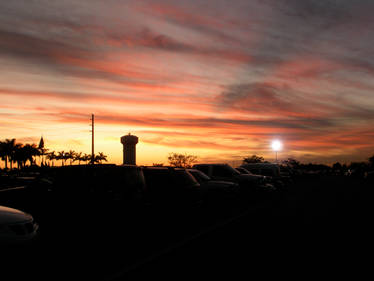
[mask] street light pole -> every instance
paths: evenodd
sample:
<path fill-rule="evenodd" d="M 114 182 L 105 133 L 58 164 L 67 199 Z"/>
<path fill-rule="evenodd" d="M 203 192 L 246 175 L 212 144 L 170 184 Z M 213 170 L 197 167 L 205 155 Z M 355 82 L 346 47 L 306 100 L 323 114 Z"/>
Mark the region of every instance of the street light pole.
<path fill-rule="evenodd" d="M 274 140 L 271 145 L 273 150 L 275 153 L 275 162 L 278 163 L 277 153 L 282 149 L 282 143 L 278 140 Z"/>
<path fill-rule="evenodd" d="M 91 162 L 92 166 L 94 163 L 94 156 L 95 158 L 94 153 L 94 115 L 93 113 L 91 117 L 92 125 L 91 123 L 92 129 L 92 147 Z"/>

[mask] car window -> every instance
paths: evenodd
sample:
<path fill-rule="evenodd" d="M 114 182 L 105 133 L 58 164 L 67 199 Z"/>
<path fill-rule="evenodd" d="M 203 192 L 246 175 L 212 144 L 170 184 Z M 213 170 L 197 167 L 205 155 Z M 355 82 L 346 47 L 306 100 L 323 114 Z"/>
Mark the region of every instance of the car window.
<path fill-rule="evenodd" d="M 213 176 L 218 177 L 231 177 L 234 175 L 240 174 L 239 173 L 239 172 L 234 170 L 234 169 L 229 166 L 223 165 L 215 165 L 217 166 L 213 166 L 213 173 L 212 171 Z"/>
<path fill-rule="evenodd" d="M 271 169 L 262 169 L 261 171 L 261 175 L 268 176 L 272 176 L 274 175 L 274 171 Z"/>
<path fill-rule="evenodd" d="M 168 170 L 166 169 L 144 169 L 143 171 L 146 183 L 147 189 L 151 191 L 162 190 L 166 190 L 171 187 L 172 184 L 170 175 Z"/>
<path fill-rule="evenodd" d="M 197 170 L 193 171 L 189 171 L 200 183 L 200 181 L 202 182 L 211 180 L 211 178 L 201 171 Z"/>
<path fill-rule="evenodd" d="M 208 175 L 209 173 L 209 166 L 196 166 L 196 170 L 197 169 L 201 171 L 205 174 Z"/>
<path fill-rule="evenodd" d="M 247 169 L 241 168 L 236 168 L 236 170 L 237 170 L 242 174 L 249 174 L 249 171 L 245 170 Z"/>
<path fill-rule="evenodd" d="M 176 185 L 185 186 L 190 186 L 198 184 L 198 183 L 194 177 L 185 170 L 175 170 L 175 181 Z"/>
<path fill-rule="evenodd" d="M 260 170 L 255 168 L 249 168 L 249 171 L 254 174 L 259 175 L 260 174 Z"/>

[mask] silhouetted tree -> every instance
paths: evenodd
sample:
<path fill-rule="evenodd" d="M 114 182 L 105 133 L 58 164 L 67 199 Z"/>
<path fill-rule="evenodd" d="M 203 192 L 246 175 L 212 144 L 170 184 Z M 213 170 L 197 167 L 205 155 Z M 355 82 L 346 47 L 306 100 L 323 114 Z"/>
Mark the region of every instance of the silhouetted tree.
<path fill-rule="evenodd" d="M 367 162 L 352 162 L 348 167 L 351 174 L 351 175 L 360 177 L 361 176 L 362 176 L 367 172 L 370 170 L 370 164 Z"/>
<path fill-rule="evenodd" d="M 7 139 L 3 142 L 1 142 L 1 158 L 5 163 L 5 169 L 8 169 L 8 162 L 12 156 L 12 155 L 14 152 L 15 151 L 16 139 L 12 138 L 14 139 Z M 12 167 L 11 163 L 10 164 Z"/>
<path fill-rule="evenodd" d="M 24 150 L 24 145 L 19 143 L 15 145 L 15 150 L 11 158 L 13 162 L 17 163 L 17 168 L 19 169 L 24 167 L 26 160 L 27 162 L 26 156 Z"/>
<path fill-rule="evenodd" d="M 89 163 L 87 162 L 91 160 L 91 155 L 89 154 L 84 153 L 82 157 L 82 161 L 85 161 L 86 165 L 87 164 Z"/>
<path fill-rule="evenodd" d="M 342 170 L 342 166 L 341 163 L 337 162 L 332 165 L 333 170 L 337 171 L 341 171 Z"/>
<path fill-rule="evenodd" d="M 283 160 L 282 163 L 284 165 L 285 165 L 290 168 L 295 169 L 299 168 L 300 166 L 300 162 L 298 161 L 293 158 L 288 158 L 287 160 Z"/>
<path fill-rule="evenodd" d="M 253 156 L 243 158 L 242 162 L 243 164 L 254 163 L 260 163 L 264 162 L 264 158 L 260 156 L 255 155 L 251 155 Z"/>
<path fill-rule="evenodd" d="M 41 166 L 44 165 L 44 156 L 48 151 L 49 150 L 45 148 L 44 141 L 43 137 L 41 137 L 40 141 L 38 146 L 39 154 L 41 157 Z"/>
<path fill-rule="evenodd" d="M 170 166 L 179 167 L 189 168 L 190 167 L 195 163 L 197 162 L 197 156 L 191 155 L 174 153 L 170 153 L 168 157 L 168 161 Z"/>
<path fill-rule="evenodd" d="M 5 144 L 3 141 L 0 141 L 0 156 L 1 160 L 3 160 L 5 162 L 6 155 Z"/>
<path fill-rule="evenodd" d="M 29 164 L 32 165 L 34 164 L 34 157 L 39 155 L 39 151 L 36 145 L 37 144 L 27 144 L 22 147 L 22 149 L 24 154 L 25 160 L 26 158 L 25 164 L 27 160 L 31 163 Z"/>
<path fill-rule="evenodd" d="M 374 167 L 374 155 L 372 156 L 368 159 L 371 167 Z"/>
<path fill-rule="evenodd" d="M 54 160 L 57 160 L 57 154 L 56 156 L 55 151 L 51 151 L 53 152 L 49 152 L 46 157 L 48 157 L 46 158 L 52 162 L 52 166 L 54 166 Z"/>
<path fill-rule="evenodd" d="M 61 163 L 63 167 L 65 165 L 66 155 L 65 151 L 59 151 L 57 154 L 56 160 L 61 160 Z"/>
<path fill-rule="evenodd" d="M 161 163 L 153 163 L 152 166 L 157 167 L 161 167 L 165 164 Z"/>
<path fill-rule="evenodd" d="M 80 162 L 83 161 L 83 153 L 81 152 L 77 153 L 79 152 L 75 153 L 74 157 L 74 161 L 78 161 L 78 165 L 80 165 Z"/>
<path fill-rule="evenodd" d="M 65 160 L 70 160 L 70 165 L 72 165 L 72 163 L 76 160 L 75 158 L 76 152 L 72 150 L 69 150 L 71 151 L 65 153 Z"/>
<path fill-rule="evenodd" d="M 107 161 L 107 156 L 103 154 L 105 153 L 100 152 L 98 154 L 94 156 L 94 163 L 100 163 L 101 165 L 102 161 Z"/>

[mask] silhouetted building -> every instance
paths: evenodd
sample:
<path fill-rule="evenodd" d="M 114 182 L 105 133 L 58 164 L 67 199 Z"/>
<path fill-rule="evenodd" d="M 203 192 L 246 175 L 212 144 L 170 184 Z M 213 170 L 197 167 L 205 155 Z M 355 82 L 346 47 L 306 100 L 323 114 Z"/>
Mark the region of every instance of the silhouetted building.
<path fill-rule="evenodd" d="M 45 148 L 44 147 L 44 140 L 42 135 L 41 137 L 38 148 L 41 149 Z"/>
<path fill-rule="evenodd" d="M 121 142 L 123 145 L 123 164 L 129 164 L 136 165 L 136 145 L 138 142 L 138 137 L 129 133 L 130 134 L 121 137 Z"/>

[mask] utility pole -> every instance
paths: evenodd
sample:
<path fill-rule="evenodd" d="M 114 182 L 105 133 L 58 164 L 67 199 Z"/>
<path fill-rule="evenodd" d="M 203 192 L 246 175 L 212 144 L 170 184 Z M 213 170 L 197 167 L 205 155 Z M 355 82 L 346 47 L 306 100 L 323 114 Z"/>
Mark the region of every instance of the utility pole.
<path fill-rule="evenodd" d="M 91 129 L 92 135 L 92 147 L 91 162 L 92 166 L 94 163 L 94 156 L 95 158 L 94 153 L 94 114 L 92 114 L 91 117 L 91 122 L 92 120 L 91 124 L 92 130 Z"/>

